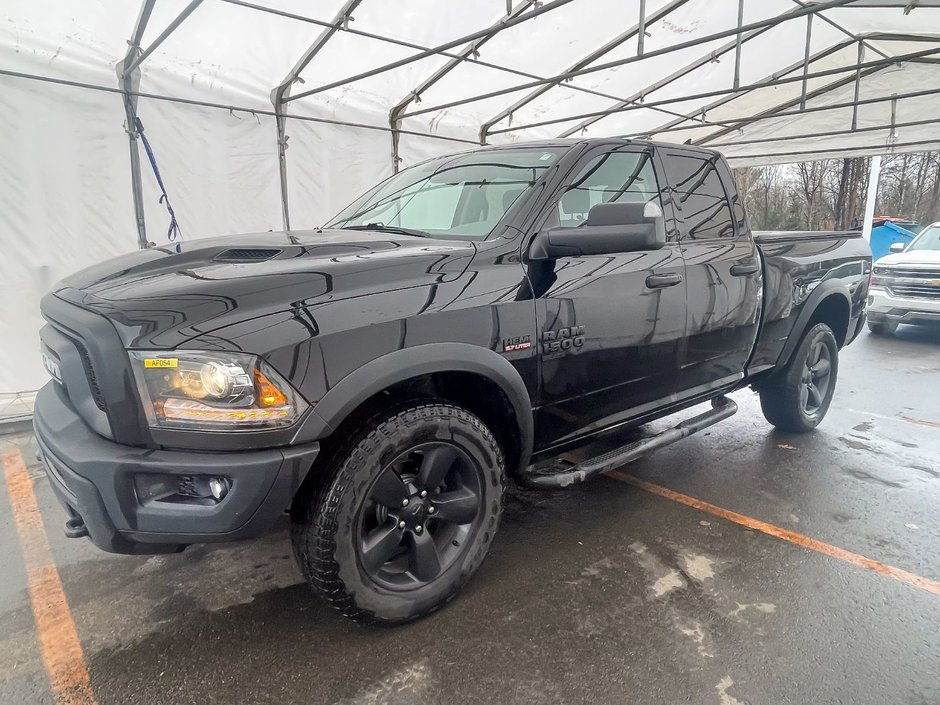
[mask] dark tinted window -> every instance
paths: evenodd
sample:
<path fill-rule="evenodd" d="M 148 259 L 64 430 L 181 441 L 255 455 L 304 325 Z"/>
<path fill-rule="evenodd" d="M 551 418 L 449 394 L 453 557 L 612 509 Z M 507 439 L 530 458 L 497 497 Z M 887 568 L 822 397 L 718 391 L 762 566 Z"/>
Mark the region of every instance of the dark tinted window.
<path fill-rule="evenodd" d="M 547 218 L 545 227 L 578 227 L 586 221 L 591 207 L 598 204 L 612 202 L 628 202 L 643 203 L 650 201 L 660 202 L 659 190 L 650 154 L 646 152 L 608 152 L 591 159 L 574 179 Z"/>
<path fill-rule="evenodd" d="M 734 230 L 731 211 L 716 165 L 718 157 L 710 159 L 673 152 L 667 152 L 664 156 L 665 168 L 670 184 L 675 190 L 675 202 L 681 210 L 684 222 L 682 233 L 683 237 L 699 239 L 734 237 Z"/>

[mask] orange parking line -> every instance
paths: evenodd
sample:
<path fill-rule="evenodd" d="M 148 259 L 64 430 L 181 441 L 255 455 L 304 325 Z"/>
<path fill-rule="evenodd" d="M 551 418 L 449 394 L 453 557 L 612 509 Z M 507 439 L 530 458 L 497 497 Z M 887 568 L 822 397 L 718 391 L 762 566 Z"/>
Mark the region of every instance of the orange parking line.
<path fill-rule="evenodd" d="M 39 510 L 34 491 L 20 451 L 14 450 L 4 454 L 2 460 L 15 523 L 19 537 L 27 573 L 28 588 L 44 665 L 49 678 L 56 705 L 97 705 L 77 631 L 54 560 Z"/>
<path fill-rule="evenodd" d="M 726 509 L 618 471 L 611 471 L 606 474 L 612 478 L 665 498 L 699 510 L 780 539 L 866 569 L 936 595 L 940 595 L 940 581 L 920 576 L 896 567 L 891 566 L 790 530 Z"/>

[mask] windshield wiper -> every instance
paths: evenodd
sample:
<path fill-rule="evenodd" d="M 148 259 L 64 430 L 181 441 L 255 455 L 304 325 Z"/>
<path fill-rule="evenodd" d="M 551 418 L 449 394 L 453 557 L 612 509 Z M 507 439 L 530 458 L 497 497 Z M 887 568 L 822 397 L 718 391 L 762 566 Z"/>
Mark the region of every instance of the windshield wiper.
<path fill-rule="evenodd" d="M 419 230 L 387 225 L 380 223 L 371 223 L 362 225 L 342 226 L 338 229 L 355 230 L 373 230 L 383 232 L 401 234 L 418 237 L 428 238 L 432 237 L 429 233 Z"/>

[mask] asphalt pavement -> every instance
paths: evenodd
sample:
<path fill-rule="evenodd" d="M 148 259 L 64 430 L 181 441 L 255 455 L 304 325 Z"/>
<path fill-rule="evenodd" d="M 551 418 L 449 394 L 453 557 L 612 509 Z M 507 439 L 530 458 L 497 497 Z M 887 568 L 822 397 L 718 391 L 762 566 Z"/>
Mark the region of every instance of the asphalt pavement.
<path fill-rule="evenodd" d="M 0 704 L 110 705 L 400 703 L 614 704 L 815 705 L 825 703 L 915 705 L 940 704 L 940 455 L 940 331 L 902 327 L 894 339 L 864 334 L 841 355 L 840 377 L 831 413 L 817 433 L 800 436 L 778 433 L 765 423 L 753 392 L 737 392 L 740 412 L 729 420 L 624 468 L 620 478 L 603 477 L 569 490 L 548 492 L 513 491 L 489 558 L 458 601 L 429 619 L 401 628 L 364 627 L 349 622 L 319 602 L 303 583 L 292 559 L 285 526 L 260 541 L 192 548 L 173 556 L 114 557 L 62 534 L 63 515 L 35 458 L 35 442 L 29 432 L 0 436 L 0 455 L 19 450 L 31 478 L 56 576 L 28 568 L 35 542 L 21 540 L 24 528 L 13 520 L 9 491 L 0 491 Z M 80 651 L 91 689 L 75 696 L 52 686 L 75 674 L 50 673 L 65 622 L 74 622 Z M 36 581 L 60 579 L 68 607 L 53 618 L 32 603 L 44 594 Z"/>

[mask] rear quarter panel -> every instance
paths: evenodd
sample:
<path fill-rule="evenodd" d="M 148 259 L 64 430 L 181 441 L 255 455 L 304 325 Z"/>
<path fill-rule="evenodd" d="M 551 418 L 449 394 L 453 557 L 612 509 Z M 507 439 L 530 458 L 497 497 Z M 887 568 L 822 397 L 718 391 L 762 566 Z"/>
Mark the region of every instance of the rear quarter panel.
<path fill-rule="evenodd" d="M 778 364 L 791 335 L 802 336 L 803 326 L 796 323 L 807 306 L 813 308 L 829 295 L 845 294 L 850 302 L 850 310 L 847 336 L 851 336 L 867 304 L 868 284 L 871 267 L 871 253 L 867 242 L 857 233 L 754 233 L 762 255 L 764 274 L 764 304 L 761 328 L 748 373 L 753 375 L 770 369 Z"/>

